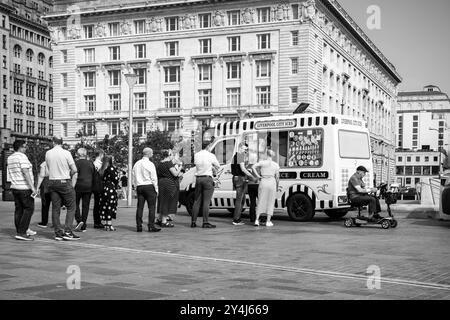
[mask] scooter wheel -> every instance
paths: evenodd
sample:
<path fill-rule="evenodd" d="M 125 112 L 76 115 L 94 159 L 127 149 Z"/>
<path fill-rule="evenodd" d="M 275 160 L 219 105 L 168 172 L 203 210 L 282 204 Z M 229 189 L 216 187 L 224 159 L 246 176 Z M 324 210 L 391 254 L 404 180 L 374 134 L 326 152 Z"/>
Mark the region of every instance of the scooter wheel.
<path fill-rule="evenodd" d="M 349 228 L 353 226 L 353 220 L 351 218 L 347 218 L 349 219 L 346 219 L 344 223 L 345 227 Z"/>
<path fill-rule="evenodd" d="M 391 226 L 391 224 L 389 220 L 383 220 L 381 223 L 381 227 L 384 229 L 389 229 Z"/>
<path fill-rule="evenodd" d="M 398 224 L 397 220 L 393 219 L 390 224 L 392 228 L 396 228 Z"/>

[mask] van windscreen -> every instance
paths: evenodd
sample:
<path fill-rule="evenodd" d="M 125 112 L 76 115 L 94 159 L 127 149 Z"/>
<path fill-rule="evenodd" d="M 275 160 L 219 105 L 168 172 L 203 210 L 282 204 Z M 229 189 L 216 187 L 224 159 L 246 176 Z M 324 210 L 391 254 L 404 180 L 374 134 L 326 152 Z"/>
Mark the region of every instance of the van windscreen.
<path fill-rule="evenodd" d="M 370 159 L 369 139 L 368 134 L 364 132 L 360 132 L 344 130 L 339 130 L 339 152 L 341 158 L 364 159 Z"/>

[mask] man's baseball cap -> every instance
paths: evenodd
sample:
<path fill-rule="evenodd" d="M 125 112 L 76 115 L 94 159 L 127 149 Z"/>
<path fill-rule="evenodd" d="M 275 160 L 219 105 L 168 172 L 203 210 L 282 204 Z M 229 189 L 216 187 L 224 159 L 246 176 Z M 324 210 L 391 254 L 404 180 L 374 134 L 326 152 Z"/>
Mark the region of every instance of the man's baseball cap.
<path fill-rule="evenodd" d="M 357 171 L 370 172 L 363 166 L 358 166 L 357 169 Z"/>

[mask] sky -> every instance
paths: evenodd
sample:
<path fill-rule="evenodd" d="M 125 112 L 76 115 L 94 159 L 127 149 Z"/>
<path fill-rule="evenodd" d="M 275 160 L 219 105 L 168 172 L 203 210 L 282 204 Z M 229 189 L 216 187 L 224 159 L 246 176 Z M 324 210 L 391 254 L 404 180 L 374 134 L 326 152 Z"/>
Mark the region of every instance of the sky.
<path fill-rule="evenodd" d="M 444 92 L 450 95 L 450 0 L 337 0 L 341 5 L 393 65 L 404 80 L 399 86 L 399 91 L 421 91 L 425 85 L 437 85 Z M 369 30 L 367 22 L 371 15 L 366 11 L 372 4 L 380 7 L 380 29 Z"/>

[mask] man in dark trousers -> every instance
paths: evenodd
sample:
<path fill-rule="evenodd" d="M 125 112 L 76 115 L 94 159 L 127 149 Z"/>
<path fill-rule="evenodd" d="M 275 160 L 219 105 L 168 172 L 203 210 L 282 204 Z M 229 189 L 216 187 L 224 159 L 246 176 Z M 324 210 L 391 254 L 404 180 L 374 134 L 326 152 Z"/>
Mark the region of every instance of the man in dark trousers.
<path fill-rule="evenodd" d="M 350 197 L 351 203 L 356 206 L 362 206 L 369 205 L 369 221 L 374 221 L 376 217 L 379 217 L 378 214 L 381 210 L 380 206 L 379 199 L 369 194 L 378 190 L 375 188 L 368 189 L 365 185 L 363 178 L 368 170 L 363 166 L 359 166 L 356 171 L 351 177 L 348 183 L 348 193 Z"/>
<path fill-rule="evenodd" d="M 142 159 L 136 162 L 133 168 L 134 185 L 136 186 L 137 200 L 138 200 L 137 205 L 136 216 L 137 232 L 142 232 L 143 217 L 143 213 L 145 202 L 147 202 L 149 210 L 148 223 L 148 232 L 157 232 L 162 230 L 154 226 L 155 220 L 156 203 L 158 192 L 158 179 L 156 169 L 153 163 L 149 160 L 153 155 L 153 151 L 150 147 L 143 150 L 143 155 Z"/>
<path fill-rule="evenodd" d="M 103 184 L 101 176 L 99 172 L 101 168 L 103 163 L 104 151 L 101 149 L 97 149 L 94 154 L 95 158 L 93 163 L 95 168 L 93 179 L 92 190 L 94 197 L 93 220 L 94 218 L 94 228 L 99 229 L 104 229 L 104 225 L 101 223 L 100 210 L 100 198 L 103 188 Z"/>
<path fill-rule="evenodd" d="M 34 199 L 31 195 L 36 193 L 36 191 L 33 178 L 32 165 L 25 154 L 27 146 L 25 141 L 21 140 L 17 140 L 13 142 L 14 153 L 7 158 L 7 175 L 8 179 L 11 183 L 11 187 L 14 198 L 15 206 L 14 218 L 17 235 L 14 237 L 18 240 L 29 241 L 33 240 L 27 232 L 34 209 Z"/>
<path fill-rule="evenodd" d="M 95 170 L 93 163 L 87 159 L 87 152 L 85 148 L 81 148 L 77 150 L 78 159 L 75 163 L 78 171 L 77 176 L 77 181 L 75 186 L 76 198 L 76 208 L 75 217 L 77 224 L 75 231 L 85 232 L 87 225 L 87 220 L 92 192 L 92 188 L 93 178 Z M 82 209 L 80 215 L 80 200 L 82 203 Z"/>
<path fill-rule="evenodd" d="M 216 228 L 216 226 L 208 222 L 209 214 L 209 205 L 215 189 L 213 178 L 213 168 L 216 170 L 220 169 L 220 165 L 215 155 L 207 150 L 208 143 L 203 143 L 202 151 L 197 152 L 194 156 L 194 163 L 196 167 L 195 201 L 193 206 L 191 227 L 195 229 L 197 217 L 201 207 L 202 209 L 203 223 L 201 228 Z"/>
<path fill-rule="evenodd" d="M 235 207 L 232 225 L 244 225 L 241 219 L 241 215 L 243 208 L 245 204 L 246 196 L 248 185 L 248 178 L 253 178 L 253 175 L 247 170 L 245 166 L 246 160 L 246 155 L 248 147 L 243 141 L 239 145 L 239 149 L 233 159 L 233 163 L 231 165 L 231 169 L 233 176 L 233 185 L 236 191 Z"/>

